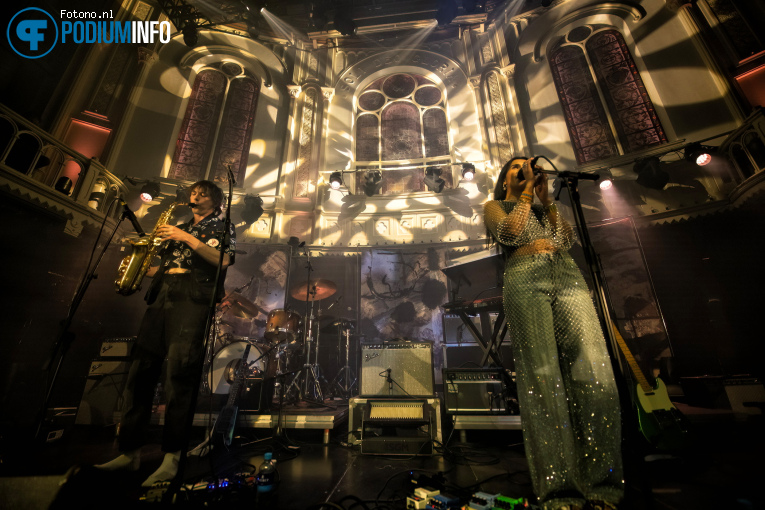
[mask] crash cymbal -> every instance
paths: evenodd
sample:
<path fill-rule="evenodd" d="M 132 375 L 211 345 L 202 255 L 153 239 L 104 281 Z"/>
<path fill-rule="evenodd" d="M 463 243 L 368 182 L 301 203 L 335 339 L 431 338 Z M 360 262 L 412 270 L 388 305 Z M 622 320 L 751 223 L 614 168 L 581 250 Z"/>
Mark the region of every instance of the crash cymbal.
<path fill-rule="evenodd" d="M 315 301 L 324 299 L 333 295 L 336 291 L 336 285 L 331 281 L 324 279 L 318 279 L 302 283 L 292 288 L 291 293 L 290 293 L 292 297 L 303 301 Z"/>
<path fill-rule="evenodd" d="M 229 306 L 225 313 L 241 318 L 250 319 L 258 316 L 262 309 L 237 292 L 231 292 L 224 298 L 223 302 L 224 306 L 227 302 Z"/>

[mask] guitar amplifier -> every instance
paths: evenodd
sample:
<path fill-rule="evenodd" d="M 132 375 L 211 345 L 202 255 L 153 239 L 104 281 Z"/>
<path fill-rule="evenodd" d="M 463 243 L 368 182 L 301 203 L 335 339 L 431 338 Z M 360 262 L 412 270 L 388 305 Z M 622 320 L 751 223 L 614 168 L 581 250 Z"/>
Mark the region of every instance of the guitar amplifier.
<path fill-rule="evenodd" d="M 101 358 L 121 357 L 126 358 L 130 357 L 134 345 L 137 337 L 125 337 L 123 338 L 113 338 L 107 339 L 102 342 L 99 354 Z"/>
<path fill-rule="evenodd" d="M 82 397 L 75 420 L 75 424 L 110 425 L 119 422 L 122 405 L 122 395 L 130 366 L 130 361 L 119 361 L 107 359 L 97 359 L 92 362 L 88 373 Z"/>
<path fill-rule="evenodd" d="M 517 408 L 514 398 L 516 393 L 507 387 L 514 386 L 511 373 L 501 368 L 443 368 L 443 375 L 445 410 L 449 414 L 512 414 Z"/>
<path fill-rule="evenodd" d="M 432 342 L 422 341 L 401 341 L 385 342 L 381 344 L 367 344 L 361 346 L 360 377 L 360 396 L 365 397 L 383 396 L 426 397 L 434 396 L 434 383 Z M 388 382 L 388 373 L 392 379 Z"/>

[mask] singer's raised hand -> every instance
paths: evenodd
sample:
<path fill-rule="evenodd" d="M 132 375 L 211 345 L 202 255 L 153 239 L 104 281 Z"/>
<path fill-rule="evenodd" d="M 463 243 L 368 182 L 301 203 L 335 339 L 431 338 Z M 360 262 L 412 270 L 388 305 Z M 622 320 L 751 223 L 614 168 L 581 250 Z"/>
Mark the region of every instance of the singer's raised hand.
<path fill-rule="evenodd" d="M 537 196 L 541 202 L 545 206 L 549 206 L 552 202 L 549 196 L 548 180 L 546 174 L 540 172 L 535 179 L 535 185 L 534 189 Z"/>

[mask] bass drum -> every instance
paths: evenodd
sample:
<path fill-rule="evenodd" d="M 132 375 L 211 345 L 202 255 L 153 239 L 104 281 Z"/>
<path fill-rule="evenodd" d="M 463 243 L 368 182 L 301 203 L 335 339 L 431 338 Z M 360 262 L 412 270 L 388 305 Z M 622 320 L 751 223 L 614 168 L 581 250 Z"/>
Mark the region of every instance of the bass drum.
<path fill-rule="evenodd" d="M 245 378 L 265 378 L 268 365 L 268 355 L 261 357 L 266 351 L 265 347 L 242 341 L 236 341 L 225 346 L 214 357 L 210 373 L 212 393 L 217 394 L 228 394 L 234 381 L 237 367 L 242 360 L 246 347 L 250 344 L 250 349 L 247 358 L 247 368 L 245 374 Z"/>

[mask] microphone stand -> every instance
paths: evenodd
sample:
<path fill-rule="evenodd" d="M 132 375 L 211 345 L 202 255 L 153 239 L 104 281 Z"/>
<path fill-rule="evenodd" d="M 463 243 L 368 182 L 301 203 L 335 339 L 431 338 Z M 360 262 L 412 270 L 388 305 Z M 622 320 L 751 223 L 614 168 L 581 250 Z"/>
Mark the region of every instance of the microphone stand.
<path fill-rule="evenodd" d="M 230 165 L 227 164 L 229 188 L 224 225 L 224 235 L 217 266 L 212 295 L 211 294 L 208 310 L 207 320 L 203 337 L 205 345 L 202 350 L 203 353 L 207 352 L 211 329 L 214 323 L 217 306 L 217 296 L 224 283 L 221 278 L 223 261 L 226 249 L 230 246 L 231 205 L 235 180 Z M 205 356 L 203 355 L 197 364 L 195 384 L 192 386 L 190 407 L 186 418 L 187 422 L 184 431 L 183 445 L 180 454 L 177 474 L 170 484 L 162 499 L 162 503 L 169 504 L 173 502 L 173 497 L 179 493 L 182 483 L 187 461 L 188 443 L 192 426 L 197 403 L 197 399 L 204 369 Z"/>
<path fill-rule="evenodd" d="M 42 408 L 38 411 L 35 439 L 39 439 L 46 419 L 46 413 L 52 397 L 52 393 L 64 359 L 76 335 L 68 330 L 73 323 L 73 319 L 92 281 L 98 277 L 96 271 L 112 241 L 120 225 L 129 215 L 128 209 L 124 205 L 123 212 L 100 253 L 93 267 L 85 274 L 78 287 L 69 309 L 67 317 L 61 323 L 61 330 L 53 346 L 51 355 L 45 362 L 42 368 L 44 372 L 48 372 L 55 360 L 55 369 L 48 385 L 45 399 Z M 96 247 L 98 242 L 97 238 Z"/>
<path fill-rule="evenodd" d="M 557 201 L 564 186 L 567 189 L 573 211 L 585 258 L 592 280 L 596 308 L 601 324 L 613 371 L 622 374 L 621 378 L 615 377 L 615 381 L 620 398 L 622 415 L 633 412 L 632 402 L 625 378 L 626 374 L 615 349 L 616 341 L 612 329 L 614 325 L 609 310 L 609 298 L 599 258 L 590 239 L 584 215 L 578 188 L 579 179 L 591 180 L 595 181 L 600 178 L 598 174 L 570 171 L 556 171 L 542 171 L 542 173 L 555 174 L 560 179 L 561 185 L 555 198 Z M 636 418 L 632 417 L 631 422 L 636 424 Z M 544 157 L 547 161 L 555 168 L 554 164 Z"/>

